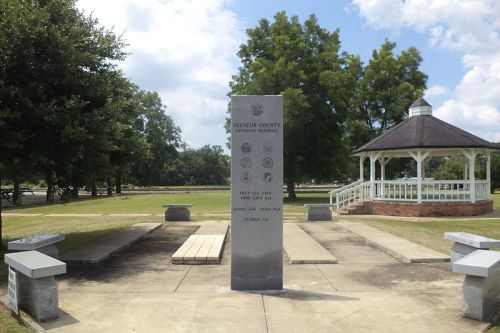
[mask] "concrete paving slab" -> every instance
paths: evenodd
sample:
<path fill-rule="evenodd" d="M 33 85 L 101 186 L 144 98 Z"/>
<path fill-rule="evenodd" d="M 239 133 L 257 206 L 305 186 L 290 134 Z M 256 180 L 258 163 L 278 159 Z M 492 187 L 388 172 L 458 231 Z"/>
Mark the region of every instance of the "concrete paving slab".
<path fill-rule="evenodd" d="M 399 263 L 397 259 L 378 248 L 372 244 L 368 243 L 365 239 L 357 235 L 331 223 L 309 223 L 300 225 L 310 236 L 316 240 L 326 249 L 337 257 L 339 263 L 354 264 L 382 264 Z"/>
<path fill-rule="evenodd" d="M 298 224 L 284 224 L 283 226 L 284 250 L 288 257 L 290 264 L 335 264 L 338 262 L 336 257 L 334 256 L 324 248 L 299 227 Z"/>
<path fill-rule="evenodd" d="M 105 260 L 115 253 L 127 247 L 133 243 L 141 239 L 150 233 L 161 227 L 163 223 L 140 223 L 134 225 L 127 229 L 117 231 L 95 240 L 69 252 L 62 256 L 61 260 L 69 264 L 94 264 L 99 263 Z"/>
<path fill-rule="evenodd" d="M 450 298 L 446 297 L 438 298 L 433 306 L 414 294 L 403 294 L 389 291 L 379 292 L 346 292 L 324 293 L 288 290 L 276 295 L 264 294 L 264 302 L 269 332 L 343 332 L 370 333 L 376 332 L 393 333 L 451 332 L 458 332 L 462 333 L 481 332 L 486 326 L 460 317 L 449 310 L 449 305 L 460 308 L 460 297 Z"/>
<path fill-rule="evenodd" d="M 312 264 L 292 265 L 284 264 L 284 288 L 292 290 L 315 291 L 335 292 L 336 290 L 332 283 L 327 279 L 320 269 L 320 267 L 336 267 L 339 265 L 316 265 Z"/>
<path fill-rule="evenodd" d="M 195 233 L 197 235 L 222 235 L 226 236 L 229 226 L 229 222 L 223 221 L 221 222 L 202 222 L 201 226 L 200 227 Z"/>
<path fill-rule="evenodd" d="M 407 263 L 418 263 L 441 262 L 446 262 L 450 261 L 450 257 L 420 245 L 387 233 L 358 222 L 336 222 L 337 225 L 364 238 L 369 242 L 384 250 Z"/>
<path fill-rule="evenodd" d="M 262 298 L 261 294 L 235 293 L 134 293 L 94 293 L 60 292 L 60 305 L 66 314 L 61 320 L 40 324 L 43 328 L 50 332 L 182 332 L 266 332 L 266 324 L 262 309 Z M 107 304 L 106 309 L 102 310 L 99 304 Z M 78 298 L 78 302 L 73 301 Z"/>

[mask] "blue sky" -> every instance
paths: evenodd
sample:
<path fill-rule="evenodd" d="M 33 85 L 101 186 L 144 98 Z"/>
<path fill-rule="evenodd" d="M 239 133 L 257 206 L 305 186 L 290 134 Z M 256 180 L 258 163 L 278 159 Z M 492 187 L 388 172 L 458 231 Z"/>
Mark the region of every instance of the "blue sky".
<path fill-rule="evenodd" d="M 223 126 L 227 108 L 228 81 L 237 71 L 239 60 L 236 55 L 239 45 L 246 41 L 245 30 L 255 26 L 261 17 L 271 19 L 277 11 L 285 10 L 289 15 L 297 15 L 303 21 L 312 13 L 316 14 L 321 26 L 330 30 L 339 29 L 344 50 L 360 55 L 364 61 L 368 61 L 372 52 L 387 38 L 398 43 L 398 51 L 413 46 L 419 49 L 424 60 L 421 68 L 429 77 L 426 98 L 433 106 L 435 116 L 491 141 L 500 141 L 500 4 L 492 0 L 296 0 L 80 0 L 76 4 L 87 13 L 91 13 L 106 27 L 111 28 L 128 42 L 128 51 L 132 53 L 120 66 L 128 77 L 143 89 L 158 91 L 167 107 L 167 112 L 181 128 L 183 138 L 192 148 L 213 143 L 224 147 L 226 136 Z"/>

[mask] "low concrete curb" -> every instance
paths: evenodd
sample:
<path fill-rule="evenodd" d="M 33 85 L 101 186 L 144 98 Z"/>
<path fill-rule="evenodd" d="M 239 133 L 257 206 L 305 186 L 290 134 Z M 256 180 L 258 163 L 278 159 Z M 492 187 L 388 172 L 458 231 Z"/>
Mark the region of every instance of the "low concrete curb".
<path fill-rule="evenodd" d="M 442 262 L 450 262 L 450 257 L 448 256 L 409 241 L 390 234 L 368 226 L 362 223 L 356 222 L 337 222 L 336 225 L 360 236 L 370 243 L 385 251 L 406 263 L 419 263 Z"/>
<path fill-rule="evenodd" d="M 289 258 L 289 264 L 338 264 L 338 259 L 329 252 L 315 240 L 311 237 L 296 224 L 294 223 L 283 223 L 284 250 Z"/>
<path fill-rule="evenodd" d="M 120 251 L 143 238 L 162 226 L 162 223 L 141 223 L 133 225 L 129 228 L 111 233 L 71 251 L 62 256 L 61 260 L 69 264 L 96 264 L 105 260 L 115 253 Z"/>
<path fill-rule="evenodd" d="M 46 332 L 30 315 L 23 310 L 19 308 L 19 314 L 15 314 L 14 312 L 11 312 L 12 316 L 19 322 L 23 325 L 27 327 L 36 332 Z M 11 310 L 8 305 L 8 301 L 2 297 L 0 297 L 0 306 L 2 306 L 9 311 L 11 311 Z"/>

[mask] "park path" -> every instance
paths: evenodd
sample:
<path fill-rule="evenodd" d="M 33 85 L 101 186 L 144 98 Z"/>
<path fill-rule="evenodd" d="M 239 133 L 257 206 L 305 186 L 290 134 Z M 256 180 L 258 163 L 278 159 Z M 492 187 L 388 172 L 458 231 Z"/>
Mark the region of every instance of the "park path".
<path fill-rule="evenodd" d="M 406 264 L 368 243 L 358 236 L 331 223 L 301 223 L 300 227 L 340 260 L 338 264 L 319 264 L 289 265 L 284 257 L 284 290 L 277 292 L 236 292 L 230 290 L 230 241 L 226 243 L 222 265 L 171 265 L 171 255 L 203 222 L 174 222 L 166 224 L 132 247 L 98 265 L 81 267 L 70 267 L 68 274 L 59 277 L 60 305 L 64 312 L 60 320 L 41 324 L 48 332 L 306 332 L 430 332 L 482 332 L 487 325 L 460 317 L 462 276 L 451 273 L 449 263 L 417 264 Z"/>

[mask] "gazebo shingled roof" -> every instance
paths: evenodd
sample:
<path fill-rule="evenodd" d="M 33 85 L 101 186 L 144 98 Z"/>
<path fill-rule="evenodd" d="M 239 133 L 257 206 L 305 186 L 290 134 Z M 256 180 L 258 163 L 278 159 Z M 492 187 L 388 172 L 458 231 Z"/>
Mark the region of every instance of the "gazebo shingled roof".
<path fill-rule="evenodd" d="M 496 145 L 430 115 L 415 115 L 410 117 L 385 133 L 357 149 L 352 152 L 356 154 L 369 151 L 380 151 L 425 148 L 477 148 L 500 149 L 500 146 Z M 430 104 L 422 98 L 418 98 L 410 107 L 430 107 Z"/>

